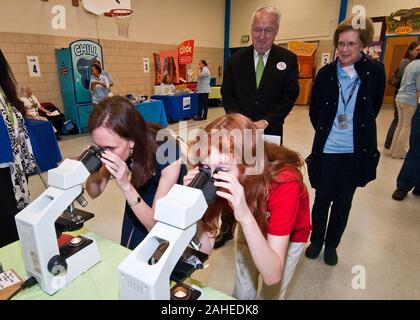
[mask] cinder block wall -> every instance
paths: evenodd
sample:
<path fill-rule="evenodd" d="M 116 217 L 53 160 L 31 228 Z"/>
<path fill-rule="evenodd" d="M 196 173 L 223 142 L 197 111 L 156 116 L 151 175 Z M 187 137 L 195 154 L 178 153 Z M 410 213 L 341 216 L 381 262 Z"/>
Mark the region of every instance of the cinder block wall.
<path fill-rule="evenodd" d="M 41 101 L 51 101 L 62 110 L 63 106 L 60 90 L 60 86 L 55 55 L 55 49 L 68 47 L 69 43 L 79 38 L 69 37 L 0 32 L 0 47 L 9 63 L 19 85 L 29 85 L 37 98 Z M 123 95 L 130 92 L 134 92 L 149 95 L 153 95 L 154 79 L 154 72 L 153 53 L 165 50 L 175 50 L 176 46 L 172 45 L 110 40 L 100 40 L 103 50 L 105 70 L 112 74 L 115 85 L 112 93 Z M 218 84 L 222 83 L 222 76 L 218 76 L 218 67 L 223 65 L 223 49 L 219 48 L 195 47 L 194 60 L 191 67 L 194 72 L 193 79 L 197 77 L 196 71 L 199 59 L 205 59 L 209 65 L 210 71 Z M 26 56 L 39 56 L 41 77 L 30 77 L 26 60 Z M 145 57 L 149 58 L 151 68 L 149 73 L 143 73 L 143 61 Z M 95 41 L 98 39 L 89 39 Z"/>

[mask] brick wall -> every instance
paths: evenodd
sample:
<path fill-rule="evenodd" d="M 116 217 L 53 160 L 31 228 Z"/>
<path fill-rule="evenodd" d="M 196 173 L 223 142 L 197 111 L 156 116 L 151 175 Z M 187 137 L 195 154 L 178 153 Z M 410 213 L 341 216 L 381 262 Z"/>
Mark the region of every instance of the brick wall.
<path fill-rule="evenodd" d="M 68 47 L 69 43 L 79 38 L 56 36 L 0 32 L 0 46 L 8 61 L 19 85 L 29 85 L 37 98 L 41 101 L 51 101 L 62 110 L 63 106 L 61 95 L 55 55 L 55 49 Z M 106 40 L 100 40 L 103 50 L 105 70 L 111 73 L 115 85 L 113 89 L 114 94 L 125 94 L 131 92 L 141 93 L 149 96 L 153 94 L 154 80 L 154 72 L 153 53 L 165 50 L 176 50 L 176 45 L 171 45 L 135 42 Z M 222 77 L 217 76 L 218 67 L 223 65 L 223 49 L 219 48 L 195 47 L 194 60 L 191 67 L 194 72 L 193 78 L 196 79 L 197 64 L 199 59 L 205 59 L 213 76 L 219 85 L 222 81 Z M 26 56 L 39 56 L 41 77 L 30 77 L 26 60 Z M 146 56 L 150 60 L 150 73 L 143 73 L 143 60 Z"/>

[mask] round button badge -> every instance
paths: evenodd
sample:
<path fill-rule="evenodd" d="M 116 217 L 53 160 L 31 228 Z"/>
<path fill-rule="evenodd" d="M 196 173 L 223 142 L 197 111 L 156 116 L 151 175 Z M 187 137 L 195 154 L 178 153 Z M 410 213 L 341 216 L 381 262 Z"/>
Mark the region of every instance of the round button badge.
<path fill-rule="evenodd" d="M 281 70 L 285 70 L 287 66 L 285 62 L 278 62 L 276 66 L 278 70 L 283 71 Z"/>

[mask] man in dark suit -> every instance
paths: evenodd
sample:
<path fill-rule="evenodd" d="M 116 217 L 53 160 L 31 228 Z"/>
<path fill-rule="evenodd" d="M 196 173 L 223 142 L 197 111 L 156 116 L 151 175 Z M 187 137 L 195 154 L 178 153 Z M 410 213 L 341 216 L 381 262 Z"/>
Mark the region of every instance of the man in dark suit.
<path fill-rule="evenodd" d="M 283 122 L 291 110 L 299 94 L 297 55 L 288 50 L 275 45 L 274 41 L 279 29 L 280 14 L 275 7 L 263 7 L 255 11 L 251 30 L 252 38 L 252 45 L 237 52 L 230 57 L 227 64 L 221 89 L 222 100 L 226 113 L 240 113 L 250 118 L 259 129 L 264 129 L 265 134 L 281 136 L 283 142 Z M 226 241 L 233 238 L 235 222 L 234 218 L 231 214 L 223 213 L 221 231 L 216 240 L 214 248 L 222 247 Z"/>
<path fill-rule="evenodd" d="M 229 58 L 225 72 L 221 90 L 223 105 L 227 113 L 238 112 L 252 119 L 258 128 L 265 129 L 266 134 L 283 136 L 283 122 L 291 110 L 299 94 L 297 56 L 290 51 L 273 44 L 279 28 L 280 15 L 274 7 L 263 7 L 256 11 L 254 15 L 251 32 L 252 36 L 252 45 L 237 52 Z"/>

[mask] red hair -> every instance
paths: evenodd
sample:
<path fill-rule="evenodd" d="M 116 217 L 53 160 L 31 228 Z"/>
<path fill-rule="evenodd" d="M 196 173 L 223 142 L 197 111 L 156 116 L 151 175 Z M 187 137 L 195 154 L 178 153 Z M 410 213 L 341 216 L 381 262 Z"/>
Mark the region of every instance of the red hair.
<path fill-rule="evenodd" d="M 255 165 L 247 164 L 245 160 L 245 146 L 251 146 L 251 153 L 253 157 L 258 156 L 257 151 L 258 134 L 257 129 L 253 122 L 248 118 L 240 114 L 234 113 L 230 113 L 215 120 L 209 124 L 203 129 L 207 132 L 208 144 L 208 152 L 211 153 L 211 137 L 215 135 L 215 129 L 219 131 L 225 129 L 229 132 L 237 130 L 242 133 L 241 146 L 235 145 L 239 143 L 230 137 L 229 151 L 231 156 L 239 157 L 243 161 L 238 164 L 239 174 L 238 180 L 243 185 L 247 204 L 262 232 L 266 235 L 267 229 L 267 205 L 271 189 L 272 183 L 283 183 L 289 181 L 279 180 L 279 173 L 286 169 L 294 171 L 296 178 L 292 178 L 293 181 L 298 181 L 301 186 L 302 193 L 306 190 L 303 180 L 302 174 L 300 170 L 304 163 L 299 154 L 287 148 L 270 143 L 264 142 L 264 150 L 262 159 L 255 159 L 263 166 L 261 174 L 251 175 L 246 175 L 246 169 L 254 168 Z M 212 234 L 216 234 L 217 228 L 215 222 L 222 210 L 233 212 L 225 199 L 219 198 L 214 204 L 210 205 L 202 219 L 204 225 L 204 229 Z M 223 153 L 223 147 L 227 137 L 219 135 L 219 151 Z M 247 130 L 252 132 L 250 140 L 244 138 Z M 238 155 L 238 150 L 242 150 L 242 154 Z"/>

